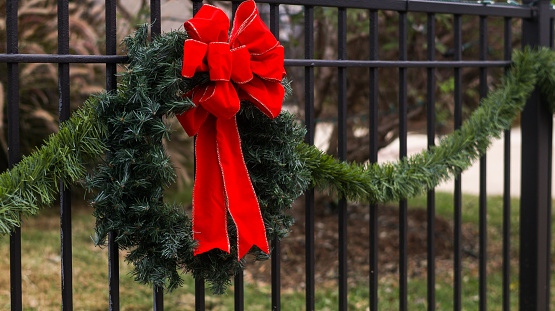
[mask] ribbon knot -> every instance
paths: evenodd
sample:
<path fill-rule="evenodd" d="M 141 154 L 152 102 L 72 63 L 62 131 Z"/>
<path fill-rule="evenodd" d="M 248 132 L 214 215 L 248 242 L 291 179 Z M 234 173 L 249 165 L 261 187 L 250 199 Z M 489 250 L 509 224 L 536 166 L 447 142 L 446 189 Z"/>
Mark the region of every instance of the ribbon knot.
<path fill-rule="evenodd" d="M 247 83 L 253 79 L 253 74 L 250 68 L 251 57 L 245 45 L 231 50 L 229 43 L 225 42 L 212 42 L 208 44 L 191 39 L 186 41 L 185 46 L 185 56 L 189 59 L 188 63 L 183 65 L 182 75 L 191 79 L 200 67 L 200 71 L 209 71 L 210 81 L 224 81 L 228 82 L 231 80 L 238 84 L 242 84 Z"/>
<path fill-rule="evenodd" d="M 211 81 L 196 87 L 187 94 L 197 106 L 177 117 L 189 136 L 198 135 L 195 146 L 197 166 L 193 196 L 193 237 L 199 243 L 195 255 L 217 248 L 230 253 L 230 246 L 227 228 L 227 212 L 232 217 L 237 229 L 237 239 L 238 259 L 242 258 L 254 245 L 269 254 L 269 248 L 264 224 L 258 202 L 243 157 L 235 115 L 240 110 L 240 100 L 250 101 L 271 119 L 280 114 L 284 91 L 281 81 L 285 74 L 283 66 L 283 49 L 259 17 L 254 1 L 247 1 L 239 5 L 229 40 L 229 19 L 223 11 L 210 5 L 204 5 L 195 16 L 184 24 L 190 38 L 185 42 L 182 75 L 191 79 L 197 72 L 208 72 Z"/>

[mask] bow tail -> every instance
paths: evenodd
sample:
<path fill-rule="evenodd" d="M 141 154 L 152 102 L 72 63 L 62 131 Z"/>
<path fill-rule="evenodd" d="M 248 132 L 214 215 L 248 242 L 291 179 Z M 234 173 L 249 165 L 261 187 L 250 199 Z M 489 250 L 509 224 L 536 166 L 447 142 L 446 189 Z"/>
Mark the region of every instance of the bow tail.
<path fill-rule="evenodd" d="M 199 130 L 195 145 L 197 171 L 195 175 L 195 183 L 193 193 L 193 238 L 199 243 L 193 254 L 195 255 L 200 254 L 215 248 L 220 249 L 229 253 L 230 249 L 227 227 L 227 210 L 225 204 L 225 187 L 218 159 L 216 124 L 216 118 L 212 115 L 208 115 Z"/>
<path fill-rule="evenodd" d="M 237 237 L 238 259 L 242 258 L 251 248 L 254 244 L 269 255 L 269 248 L 266 236 L 265 226 L 263 220 L 256 195 L 251 182 L 244 160 L 241 147 L 241 142 L 238 130 L 235 116 L 229 119 L 217 118 L 217 147 L 225 185 L 229 212 L 237 228 Z"/>

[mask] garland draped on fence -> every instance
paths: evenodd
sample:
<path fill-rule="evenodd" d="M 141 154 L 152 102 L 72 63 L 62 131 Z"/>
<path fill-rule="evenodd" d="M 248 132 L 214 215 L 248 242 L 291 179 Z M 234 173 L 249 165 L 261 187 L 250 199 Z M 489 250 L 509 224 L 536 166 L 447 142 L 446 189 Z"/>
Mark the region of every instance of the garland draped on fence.
<path fill-rule="evenodd" d="M 313 183 L 321 189 L 333 189 L 347 198 L 355 201 L 388 202 L 416 196 L 457 175 L 472 165 L 480 156 L 485 154 L 493 139 L 500 138 L 504 130 L 508 129 L 524 107 L 527 99 L 537 84 L 549 106 L 550 114 L 555 112 L 555 52 L 546 48 L 536 50 L 527 48 L 523 51 L 514 50 L 513 61 L 510 72 L 502 78 L 501 83 L 482 100 L 480 105 L 468 118 L 459 129 L 442 139 L 439 144 L 430 149 L 395 162 L 365 166 L 337 161 L 332 157 L 313 147 L 305 145 L 298 146 L 307 166 L 311 170 Z"/>
<path fill-rule="evenodd" d="M 86 177 L 86 165 L 104 157 L 103 164 L 87 182 L 88 187 L 99 189 L 93 203 L 97 220 L 97 244 L 103 245 L 108 231 L 117 231 L 117 242 L 121 248 L 132 249 L 126 259 L 134 263 L 136 280 L 173 289 L 182 283 L 178 268 L 210 281 L 215 292 L 223 293 L 233 274 L 243 268 L 243 260 L 237 262 L 236 249 L 230 255 L 213 251 L 194 257 L 193 252 L 195 245 L 191 231 L 191 222 L 179 206 L 166 204 L 162 201 L 163 191 L 176 177 L 161 142 L 171 132 L 162 118 L 187 111 L 193 104 L 182 95 L 207 79 L 205 75 L 197 75 L 191 79 L 183 79 L 180 75 L 184 41 L 188 37 L 182 32 L 170 32 L 148 41 L 148 27 L 142 27 L 134 35 L 125 39 L 130 61 L 117 93 L 105 93 L 94 95 L 34 153 L 26 157 L 17 165 L 0 175 L 0 234 L 7 234 L 21 223 L 21 218 L 35 213 L 54 202 L 60 180 L 69 184 L 81 183 Z M 265 120 L 261 112 L 244 103 L 237 117 L 246 163 L 261 206 L 269 238 L 280 238 L 286 235 L 293 220 L 285 212 L 291 204 L 311 183 L 321 189 L 334 191 L 351 200 L 378 202 L 393 201 L 418 195 L 466 169 L 485 152 L 494 138 L 500 137 L 524 107 L 526 100 L 537 85 L 553 111 L 555 103 L 555 52 L 542 48 L 513 52 L 513 65 L 498 87 L 489 94 L 461 127 L 428 151 L 392 163 L 368 165 L 340 162 L 314 147 L 302 143 L 304 129 L 296 125 L 291 115 L 283 113 L 274 120 Z M 127 191 L 139 191 L 146 188 L 153 189 L 138 199 Z M 128 178 L 130 165 L 143 172 L 133 179 Z M 269 258 L 264 252 L 253 252 L 262 259 Z"/>

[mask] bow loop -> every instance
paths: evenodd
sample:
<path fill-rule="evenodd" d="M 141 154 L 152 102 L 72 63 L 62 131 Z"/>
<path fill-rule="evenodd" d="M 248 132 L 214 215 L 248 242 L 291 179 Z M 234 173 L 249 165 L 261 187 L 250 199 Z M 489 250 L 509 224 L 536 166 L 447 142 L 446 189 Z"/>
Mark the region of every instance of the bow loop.
<path fill-rule="evenodd" d="M 240 4 L 236 12 L 231 35 L 230 40 L 232 48 L 244 45 L 246 46 L 251 54 L 262 54 L 280 45 L 279 43 L 259 16 L 259 15 L 256 5 L 253 1 L 247 1 Z"/>
<path fill-rule="evenodd" d="M 238 92 L 240 100 L 246 100 L 252 103 L 267 116 L 272 119 L 278 116 L 281 111 L 281 108 L 284 95 L 284 89 L 281 84 L 267 81 L 260 79 L 254 79 L 250 83 L 241 85 Z"/>
<path fill-rule="evenodd" d="M 251 68 L 252 72 L 261 78 L 265 80 L 269 80 L 273 82 L 281 82 L 285 76 L 285 71 L 283 66 L 279 66 L 271 65 L 281 61 L 283 64 L 284 54 L 284 50 L 283 46 L 277 46 L 277 47 L 263 54 L 257 55 L 251 55 Z"/>
<path fill-rule="evenodd" d="M 184 27 L 191 39 L 207 43 L 214 42 L 228 42 L 229 19 L 225 13 L 222 10 L 210 5 L 204 5 L 197 13 L 194 18 L 191 19 L 184 23 Z"/>
<path fill-rule="evenodd" d="M 189 78 L 191 78 L 198 72 L 204 72 L 208 70 L 208 66 L 205 62 L 205 57 L 207 53 L 208 49 L 208 44 L 203 42 L 192 39 L 185 40 L 184 49 L 184 60 L 182 68 L 182 76 Z"/>

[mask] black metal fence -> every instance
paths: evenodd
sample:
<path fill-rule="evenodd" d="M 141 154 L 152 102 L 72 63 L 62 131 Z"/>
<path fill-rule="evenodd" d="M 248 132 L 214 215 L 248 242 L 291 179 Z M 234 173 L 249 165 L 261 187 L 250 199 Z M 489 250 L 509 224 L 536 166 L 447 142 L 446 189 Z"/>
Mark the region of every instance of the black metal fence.
<path fill-rule="evenodd" d="M 398 68 L 398 109 L 400 148 L 400 157 L 407 155 L 407 93 L 411 82 L 407 78 L 407 69 L 419 67 L 427 69 L 427 124 L 428 146 L 434 145 L 435 130 L 436 68 L 452 68 L 454 80 L 454 124 L 457 129 L 462 123 L 463 92 L 462 69 L 468 67 L 479 68 L 479 97 L 487 96 L 488 67 L 505 67 L 510 64 L 513 20 L 522 19 L 522 45 L 553 47 L 553 21 L 555 14 L 548 0 L 525 0 L 523 5 L 465 2 L 387 0 L 262 0 L 269 5 L 271 31 L 278 37 L 280 29 L 280 5 L 295 5 L 304 9 L 304 59 L 285 59 L 286 66 L 304 68 L 305 121 L 308 131 L 306 142 L 313 145 L 315 132 L 314 101 L 314 70 L 318 67 L 337 67 L 338 147 L 339 158 L 345 161 L 347 146 L 347 69 L 351 67 L 369 67 L 369 106 L 370 163 L 378 162 L 378 73 L 380 68 L 391 67 Z M 522 173 L 520 219 L 519 310 L 548 310 L 550 305 L 551 195 L 552 117 L 537 91 L 530 99 L 522 115 Z M 58 55 L 18 54 L 18 0 L 6 0 L 7 54 L 0 54 L 0 62 L 8 64 L 8 98 L 9 166 L 16 164 L 20 158 L 19 115 L 19 63 L 57 63 L 59 67 L 59 95 L 60 122 L 69 118 L 69 67 L 71 63 L 106 63 L 106 89 L 116 89 L 116 64 L 125 62 L 127 58 L 116 55 L 116 0 L 106 0 L 106 55 L 70 55 L 68 0 L 58 0 Z M 72 283 L 71 193 L 62 185 L 61 204 L 61 228 L 62 310 L 73 310 Z M 337 7 L 338 55 L 336 60 L 314 59 L 314 7 Z M 510 131 L 505 132 L 503 232 L 503 310 L 510 310 L 510 277 L 517 269 L 511 269 L 510 252 L 510 173 Z M 350 8 L 369 10 L 369 54 L 366 61 L 347 60 L 347 12 Z M 487 248 L 486 164 L 484 156 L 480 163 L 479 280 L 479 310 L 487 310 Z M 315 310 L 315 280 L 314 191 L 308 191 L 305 196 L 306 218 L 306 310 Z M 462 284 L 462 251 L 461 246 L 462 212 L 461 176 L 454 183 L 454 310 L 461 310 Z M 398 60 L 380 60 L 378 37 L 378 11 L 398 12 Z M 407 233 L 408 229 L 407 200 L 399 201 L 399 310 L 413 309 L 408 305 Z M 427 13 L 427 60 L 408 61 L 407 12 Z M 339 310 L 348 310 L 347 263 L 347 201 L 339 199 L 339 274 L 338 278 Z M 427 310 L 436 310 L 435 267 L 435 194 L 432 189 L 428 193 Z M 378 310 L 378 237 L 377 206 L 372 204 L 369 208 L 370 247 L 369 252 L 370 310 Z M 22 310 L 21 256 L 21 233 L 18 228 L 10 237 L 11 310 Z M 453 15 L 454 57 L 449 61 L 436 61 L 435 47 L 436 13 Z M 462 16 L 479 16 L 479 60 L 463 60 Z M 504 60 L 488 60 L 488 20 L 492 17 L 504 18 Z M 110 236 L 109 257 L 109 304 L 111 310 L 119 310 L 118 249 Z M 280 244 L 273 240 L 271 295 L 273 310 L 280 310 Z M 151 0 L 152 33 L 161 33 L 161 0 Z M 249 309 L 244 303 L 243 274 L 235 277 L 235 310 Z M 197 310 L 205 310 L 204 282 L 198 279 L 195 284 L 195 305 Z M 154 287 L 154 310 L 163 310 L 163 291 Z M 203 1 L 193 0 L 194 13 L 201 7 Z M 235 10 L 239 2 L 232 2 Z"/>

